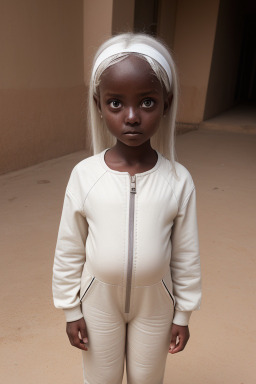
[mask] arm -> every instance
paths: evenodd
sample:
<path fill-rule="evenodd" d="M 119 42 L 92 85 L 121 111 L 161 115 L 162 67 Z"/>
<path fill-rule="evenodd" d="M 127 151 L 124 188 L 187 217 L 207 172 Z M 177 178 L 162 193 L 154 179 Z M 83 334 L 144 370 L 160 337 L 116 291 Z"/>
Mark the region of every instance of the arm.
<path fill-rule="evenodd" d="M 80 303 L 79 296 L 81 276 L 85 260 L 85 242 L 87 235 L 87 224 L 78 202 L 71 193 L 67 190 L 64 202 L 61 220 L 59 230 L 54 261 L 53 272 L 53 297 L 56 308 L 62 308 L 64 311 L 66 316 L 66 320 L 71 322 L 83 317 L 80 307 Z"/>
<path fill-rule="evenodd" d="M 54 303 L 57 308 L 62 308 L 65 314 L 67 323 L 67 332 L 71 344 L 81 349 L 86 350 L 87 336 L 86 325 L 81 310 L 79 296 L 81 276 L 85 260 L 85 243 L 87 235 L 87 223 L 78 200 L 67 188 L 62 214 L 56 248 L 53 270 L 53 293 Z"/>
<path fill-rule="evenodd" d="M 187 197 L 181 206 L 175 219 L 171 238 L 172 244 L 172 254 L 170 266 L 173 285 L 173 291 L 176 302 L 172 330 L 172 334 L 170 348 L 170 353 L 175 353 L 181 351 L 185 346 L 189 338 L 189 333 L 188 324 L 190 316 L 193 310 L 199 309 L 201 298 L 201 277 L 197 227 L 196 204 L 196 198 L 194 187 L 191 192 Z"/>

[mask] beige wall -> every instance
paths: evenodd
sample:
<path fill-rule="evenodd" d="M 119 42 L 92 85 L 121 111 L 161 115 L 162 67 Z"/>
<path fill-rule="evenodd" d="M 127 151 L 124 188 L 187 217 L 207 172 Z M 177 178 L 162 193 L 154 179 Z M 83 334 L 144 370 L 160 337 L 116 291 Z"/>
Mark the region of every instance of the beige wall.
<path fill-rule="evenodd" d="M 89 83 L 91 67 L 94 55 L 96 52 L 100 44 L 104 42 L 106 39 L 112 35 L 112 16 L 113 0 L 84 0 L 84 33 L 83 31 L 84 39 L 84 80 L 87 87 Z"/>
<path fill-rule="evenodd" d="M 114 34 L 128 32 L 132 32 L 133 30 L 134 22 L 134 18 L 135 0 L 113 0 L 112 29 L 112 33 Z"/>
<path fill-rule="evenodd" d="M 84 0 L 84 78 L 87 89 L 89 82 L 91 69 L 93 58 L 100 44 L 102 43 L 113 34 L 125 32 L 133 30 L 134 6 L 136 0 L 93 0 L 95 1 L 88 0 Z"/>
<path fill-rule="evenodd" d="M 178 0 L 176 18 L 176 23 L 174 39 L 174 54 L 178 69 L 180 81 L 180 100 L 178 118 L 178 122 L 193 124 L 197 124 L 203 120 L 204 109 L 211 63 L 219 5 L 219 0 Z"/>
<path fill-rule="evenodd" d="M 1 140 L 0 163 L 0 173 L 22 168 L 45 160 L 79 150 L 85 147 L 85 129 L 83 109 L 84 105 L 83 64 L 83 35 L 82 0 L 71 1 L 67 0 L 2 0 L 0 6 L 0 45 L 1 49 L 0 64 L 0 134 Z"/>

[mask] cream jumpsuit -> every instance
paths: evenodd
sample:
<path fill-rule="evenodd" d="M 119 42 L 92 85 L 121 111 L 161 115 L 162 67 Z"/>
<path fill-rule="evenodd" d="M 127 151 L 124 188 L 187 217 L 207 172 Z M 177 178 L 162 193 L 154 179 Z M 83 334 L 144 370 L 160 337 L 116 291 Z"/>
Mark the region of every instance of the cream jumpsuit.
<path fill-rule="evenodd" d="M 121 384 L 125 358 L 128 384 L 162 384 L 170 338 L 171 324 L 187 325 L 192 310 L 199 309 L 201 295 L 200 286 L 200 263 L 199 258 L 194 184 L 188 171 L 180 164 L 176 162 L 176 177 L 169 161 L 158 153 L 158 161 L 152 170 L 131 176 L 127 173 L 109 169 L 104 160 L 105 151 L 81 162 L 73 169 L 67 188 L 57 242 L 53 273 L 53 292 L 55 307 L 64 309 L 67 321 L 74 321 L 84 316 L 87 326 L 89 343 L 87 352 L 83 352 L 84 384 Z"/>

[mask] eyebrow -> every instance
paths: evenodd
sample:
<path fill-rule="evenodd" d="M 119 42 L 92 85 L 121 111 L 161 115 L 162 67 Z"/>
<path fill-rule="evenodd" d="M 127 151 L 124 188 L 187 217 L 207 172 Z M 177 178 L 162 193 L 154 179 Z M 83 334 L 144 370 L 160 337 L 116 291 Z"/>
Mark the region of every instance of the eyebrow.
<path fill-rule="evenodd" d="M 148 90 L 150 91 L 141 92 L 143 93 L 138 93 L 137 96 L 143 97 L 154 94 L 158 94 L 160 93 L 156 90 Z M 126 94 L 120 94 L 113 92 L 114 93 L 110 92 L 108 92 L 104 95 L 107 97 L 109 97 L 120 98 L 122 97 Z"/>
<path fill-rule="evenodd" d="M 121 98 L 123 95 L 121 94 L 119 94 L 108 92 L 104 95 L 107 97 Z"/>

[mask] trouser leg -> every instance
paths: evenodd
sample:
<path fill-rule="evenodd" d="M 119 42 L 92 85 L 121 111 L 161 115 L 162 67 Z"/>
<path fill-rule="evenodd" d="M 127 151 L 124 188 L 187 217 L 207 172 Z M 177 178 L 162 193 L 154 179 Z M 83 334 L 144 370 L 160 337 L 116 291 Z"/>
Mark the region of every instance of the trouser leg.
<path fill-rule="evenodd" d="M 118 310 L 118 293 L 116 287 L 105 286 L 99 282 L 94 283 L 93 290 L 83 303 L 82 307 L 87 327 L 88 335 L 88 351 L 83 352 L 84 384 L 121 384 L 123 375 L 124 365 L 126 330 L 126 325 L 121 313 Z"/>
<path fill-rule="evenodd" d="M 135 303 L 138 313 L 128 324 L 127 335 L 127 359 L 126 364 L 128 384 L 162 384 L 163 380 L 166 361 L 170 340 L 170 334 L 173 315 L 173 306 L 172 302 L 166 293 L 161 283 L 151 287 L 147 287 L 141 288 L 144 290 L 143 295 L 139 293 L 140 288 L 136 290 L 135 298 Z"/>

